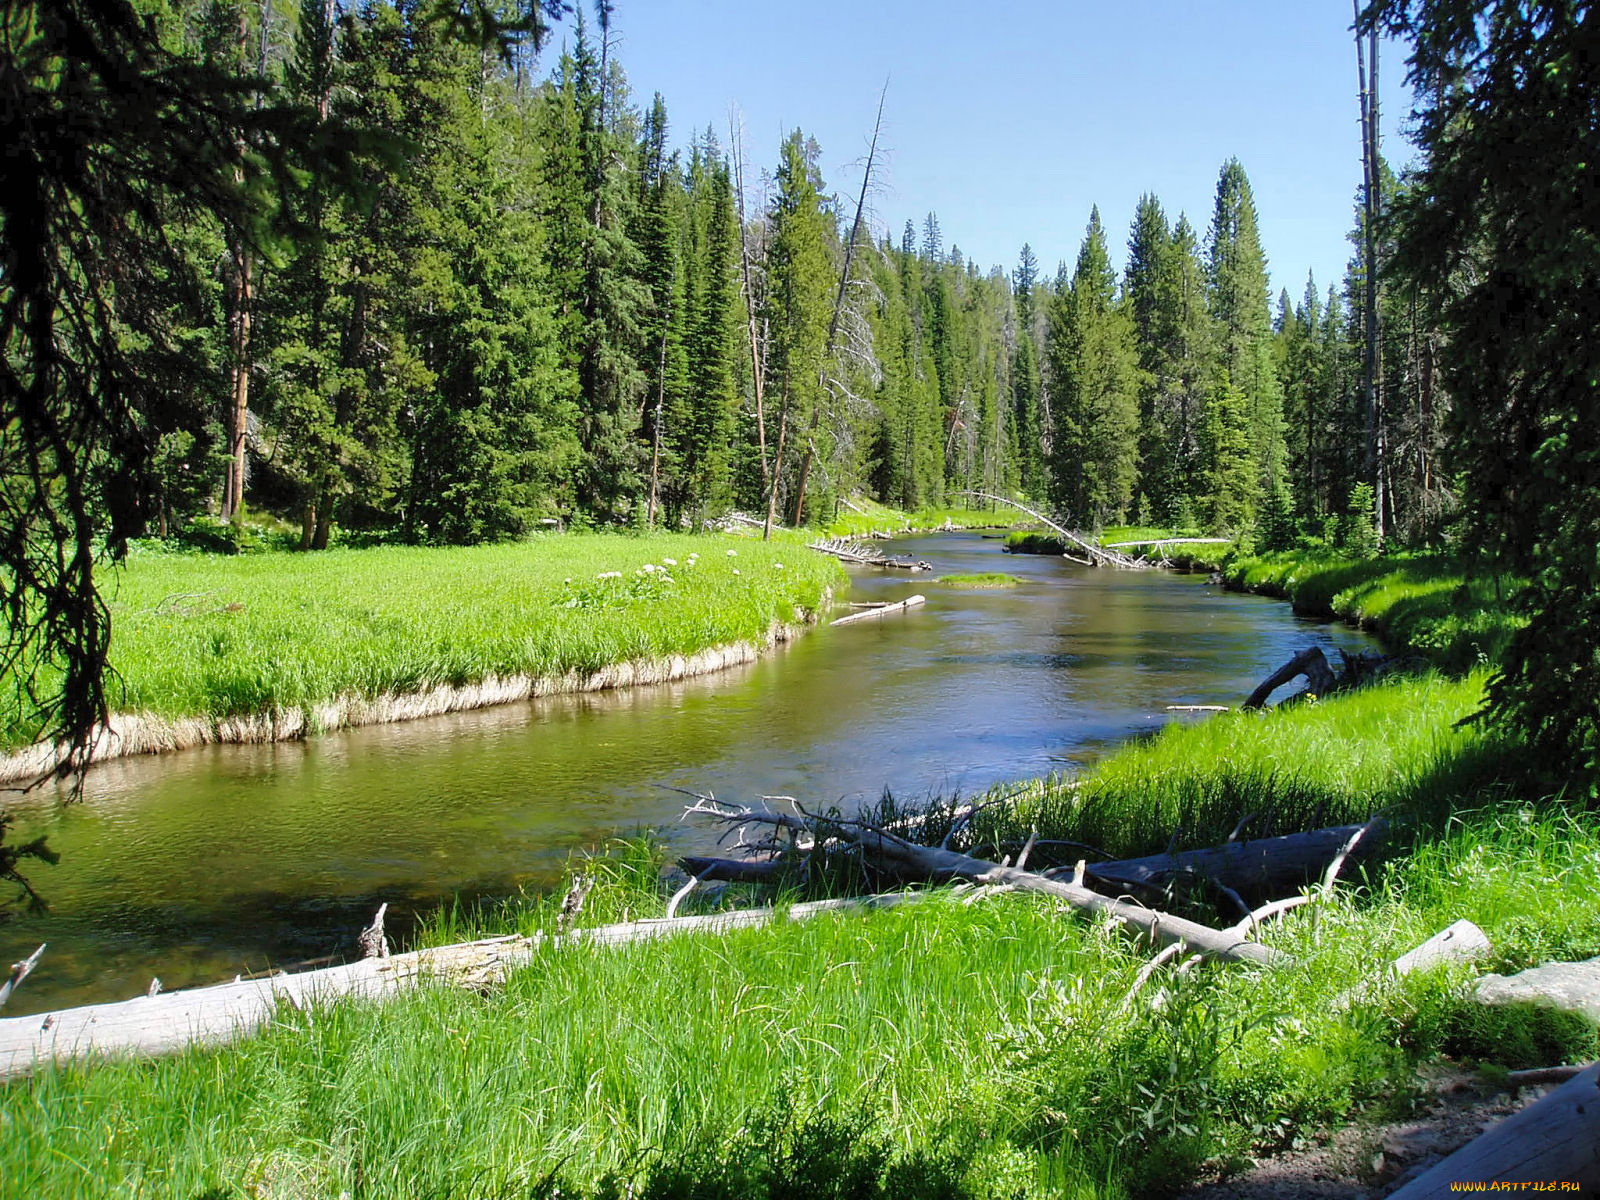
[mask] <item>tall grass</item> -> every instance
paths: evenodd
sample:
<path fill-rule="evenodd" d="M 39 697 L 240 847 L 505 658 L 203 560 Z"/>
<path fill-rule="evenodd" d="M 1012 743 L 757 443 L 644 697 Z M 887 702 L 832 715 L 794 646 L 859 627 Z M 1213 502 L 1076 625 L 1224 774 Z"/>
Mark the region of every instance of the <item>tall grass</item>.
<path fill-rule="evenodd" d="M 1308 1122 L 1341 1120 L 1362 1107 L 1405 1102 L 1414 1062 L 1443 1050 L 1511 1068 L 1594 1054 L 1594 1032 L 1541 1014 L 1478 1014 L 1455 975 L 1383 987 L 1346 1013 L 1327 1000 L 1457 917 L 1474 918 L 1499 947 L 1492 966 L 1517 966 L 1556 946 L 1571 955 L 1600 952 L 1599 833 L 1571 816 L 1533 807 L 1473 813 L 1367 890 L 1344 893 L 1316 914 L 1294 913 L 1268 935 L 1291 964 L 1265 973 L 1229 966 L 1158 975 L 1131 1006 L 1123 1002 L 1146 953 L 1123 934 L 1040 899 L 1011 894 L 972 904 L 948 894 L 888 912 L 837 916 L 719 937 L 688 936 L 616 949 L 552 945 L 488 996 L 433 987 L 378 1006 L 351 1002 L 308 1014 L 285 1010 L 272 1032 L 232 1048 L 149 1063 L 49 1070 L 0 1093 L 7 1184 L 30 1196 L 455 1196 L 997 1197 L 1150 1195 L 1192 1177 L 1199 1167 L 1284 1142 Z"/>
<path fill-rule="evenodd" d="M 836 563 L 806 550 L 794 534 L 770 543 L 735 537 L 588 535 L 547 535 L 524 543 L 466 548 L 385 547 L 306 554 L 141 556 L 110 579 L 114 708 L 174 718 L 268 713 L 350 696 L 369 698 L 516 676 L 552 677 L 634 659 L 690 654 L 716 645 L 765 639 L 772 624 L 802 621 L 846 578 Z M 4 745 L 26 744 L 38 733 L 32 717 L 9 691 L 1 715 Z"/>
<path fill-rule="evenodd" d="M 1482 677 L 1459 680 L 1425 675 L 1261 712 L 1222 713 L 1192 725 L 1175 724 L 1120 749 L 1079 780 L 1054 779 L 1033 784 L 1015 803 L 979 816 L 993 842 L 1018 845 L 1036 825 L 1041 837 L 1085 842 L 1116 858 L 1155 853 L 1172 846 L 1219 844 L 1248 816 L 1247 836 L 1288 833 L 1333 824 L 1363 821 L 1382 811 L 1397 825 L 1438 829 L 1453 807 L 1475 795 L 1492 791 L 1509 767 L 1508 750 L 1474 726 L 1458 727 L 1481 703 Z"/>
<path fill-rule="evenodd" d="M 1336 617 L 1377 631 L 1393 646 L 1422 653 L 1446 669 L 1457 671 L 1495 662 L 1522 619 L 1509 610 L 1503 598 L 1515 591 L 1514 582 L 1474 577 L 1460 561 L 1445 556 L 1405 553 L 1370 559 L 1352 559 L 1329 550 L 1295 550 L 1235 560 L 1226 569 L 1227 582 L 1233 587 L 1288 598 L 1298 611 L 1311 616 Z"/>

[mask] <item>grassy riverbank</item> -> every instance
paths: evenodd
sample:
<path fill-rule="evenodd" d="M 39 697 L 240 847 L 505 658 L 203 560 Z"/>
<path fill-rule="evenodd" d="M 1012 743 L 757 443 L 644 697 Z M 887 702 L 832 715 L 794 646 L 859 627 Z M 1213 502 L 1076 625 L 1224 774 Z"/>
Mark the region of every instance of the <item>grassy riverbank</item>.
<path fill-rule="evenodd" d="M 1588 821 L 1508 796 L 1478 733 L 1449 727 L 1474 685 L 1423 681 L 1305 707 L 1181 728 L 1111 756 L 1079 789 L 1054 789 L 1085 812 L 1106 804 L 1155 806 L 1124 843 L 1142 848 L 1208 778 L 1259 779 L 1262 765 L 1302 763 L 1296 803 L 1346 801 L 1352 812 L 1390 805 L 1416 818 L 1411 852 L 1314 911 L 1292 913 L 1265 935 L 1292 963 L 1267 973 L 1234 966 L 1159 973 L 1130 1005 L 1123 1002 L 1148 954 L 1121 933 L 1034 898 L 998 895 L 975 905 L 946 894 L 892 911 L 610 949 L 551 947 L 489 995 L 430 989 L 383 1005 L 349 1004 L 311 1015 L 286 1011 L 275 1031 L 234 1048 L 146 1064 L 53 1071 L 0 1092 L 7 1178 L 34 1196 L 189 1196 L 686 1197 L 1124 1197 L 1156 1194 L 1247 1153 L 1285 1143 L 1311 1124 L 1406 1110 L 1416 1064 L 1441 1051 L 1511 1069 L 1595 1054 L 1593 1028 L 1550 1015 L 1478 1009 L 1452 974 L 1377 990 L 1369 1001 L 1338 1012 L 1329 999 L 1454 919 L 1474 919 L 1495 942 L 1489 970 L 1600 952 L 1599 834 Z M 638 843 L 587 867 L 603 877 L 588 906 L 595 921 L 661 910 L 655 859 Z M 1460 809 L 1449 820 L 1425 818 L 1417 781 L 1447 779 Z M 506 909 L 497 924 L 549 926 L 551 900 Z M 1053 819 L 1048 834 L 1106 833 L 1116 822 Z M 1193 843 L 1237 807 L 1193 808 Z M 1388 746 L 1367 747 L 1371 730 L 1413 713 Z M 1262 821 L 1306 818 L 1286 802 Z M 435 937 L 463 934 L 461 921 L 443 921 Z M 1025 820 L 1049 815 L 1024 796 Z"/>
<path fill-rule="evenodd" d="M 1512 582 L 1472 577 L 1461 562 L 1447 556 L 1404 553 L 1369 559 L 1353 559 L 1328 550 L 1294 550 L 1232 560 L 1224 570 L 1227 586 L 1288 599 L 1302 615 L 1344 620 L 1378 632 L 1392 648 L 1419 652 L 1448 670 L 1462 670 L 1495 662 L 1520 620 L 1503 600 L 1515 590 Z"/>
<path fill-rule="evenodd" d="M 523 543 L 457 549 L 396 547 L 240 556 L 147 554 L 135 556 L 111 582 L 112 662 L 122 686 L 113 685 L 113 709 L 162 717 L 219 719 L 302 710 L 307 728 L 316 728 L 318 706 L 345 698 L 401 696 L 499 679 L 593 673 L 614 663 L 690 654 L 735 642 L 765 643 L 773 624 L 804 621 L 845 578 L 836 562 L 806 550 L 797 534 L 767 542 L 737 537 L 584 534 L 543 536 Z M 8 690 L 1 739 L 10 748 L 31 742 L 37 730 Z"/>

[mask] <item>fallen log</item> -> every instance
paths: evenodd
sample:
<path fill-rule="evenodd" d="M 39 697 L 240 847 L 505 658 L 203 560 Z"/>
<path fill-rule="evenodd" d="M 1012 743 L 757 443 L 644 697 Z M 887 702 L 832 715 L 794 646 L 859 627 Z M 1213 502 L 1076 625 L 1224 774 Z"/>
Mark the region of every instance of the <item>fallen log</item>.
<path fill-rule="evenodd" d="M 1172 712 L 1209 712 L 1213 713 L 1230 711 L 1229 706 L 1223 705 L 1195 704 L 1169 704 L 1165 706 L 1165 711 Z"/>
<path fill-rule="evenodd" d="M 1569 1184 L 1571 1191 L 1586 1194 L 1600 1185 L 1600 1063 L 1595 1063 L 1548 1095 L 1498 1123 L 1391 1195 L 1390 1200 L 1439 1200 L 1462 1191 L 1462 1183 L 1484 1183 L 1483 1191 L 1532 1191 L 1537 1183 L 1545 1191 L 1556 1191 Z"/>
<path fill-rule="evenodd" d="M 1302 675 L 1307 679 L 1308 691 L 1314 695 L 1326 695 L 1337 688 L 1337 679 L 1321 648 L 1313 646 L 1303 650 L 1261 682 L 1244 702 L 1242 708 L 1248 710 L 1261 708 L 1274 690 Z"/>
<path fill-rule="evenodd" d="M 1284 960 L 1279 952 L 1236 935 L 1123 900 L 1106 897 L 1079 884 L 1065 882 L 939 847 L 921 846 L 862 822 L 840 818 L 824 819 L 811 817 L 796 805 L 797 815 L 733 805 L 706 797 L 686 810 L 686 816 L 702 816 L 731 826 L 764 825 L 781 830 L 808 833 L 819 842 L 831 838 L 859 845 L 864 853 L 904 875 L 919 875 L 934 879 L 961 879 L 1057 897 L 1080 909 L 1107 916 L 1163 944 L 1182 942 L 1194 953 L 1225 960 L 1274 965 Z"/>
<path fill-rule="evenodd" d="M 1119 889 L 1161 890 L 1177 877 L 1190 877 L 1233 891 L 1270 895 L 1317 881 L 1361 826 L 1341 826 L 1283 836 L 1230 842 L 1220 846 L 1085 864 L 1082 883 Z M 711 881 L 769 883 L 783 868 L 782 860 L 771 853 L 751 858 L 685 856 L 678 861 L 686 873 Z M 1379 820 L 1351 851 L 1350 860 L 1366 859 L 1379 850 L 1385 825 Z M 1038 873 L 1048 880 L 1073 877 L 1075 866 L 1049 868 Z M 905 872 L 902 864 L 896 876 L 910 880 L 919 877 Z"/>
<path fill-rule="evenodd" d="M 1198 544 L 1228 544 L 1233 540 L 1228 538 L 1213 538 L 1198 537 L 1194 538 L 1164 538 L 1129 541 L 1114 543 L 1101 543 L 1104 549 L 1110 550 L 1146 546 L 1164 546 Z"/>
<path fill-rule="evenodd" d="M 832 627 L 866 620 L 875 619 L 890 614 L 903 611 L 925 603 L 925 597 L 917 593 L 902 601 L 867 609 L 838 618 L 829 623 Z"/>
<path fill-rule="evenodd" d="M 1489 940 L 1480 928 L 1468 920 L 1462 918 L 1387 965 L 1382 974 L 1384 980 L 1396 980 L 1443 965 L 1469 962 L 1486 954 L 1492 948 Z M 1336 995 L 1331 1006 L 1336 1011 L 1345 1010 L 1371 993 L 1371 983 L 1361 983 Z"/>
<path fill-rule="evenodd" d="M 1072 531 L 1044 514 L 1013 500 L 982 491 L 968 490 L 950 494 L 973 496 L 1003 504 L 1028 514 L 1043 523 L 1064 540 L 1077 547 L 1091 559 L 1096 566 L 1111 566 L 1127 569 L 1146 569 L 1151 565 L 1141 559 L 1134 558 L 1103 546 L 1096 540 L 1083 534 Z"/>
<path fill-rule="evenodd" d="M 546 944 L 612 946 L 685 933 L 719 933 L 769 924 L 781 910 L 769 907 L 697 916 L 627 922 L 556 934 L 512 935 L 362 960 L 316 971 L 272 976 L 0 1020 L 0 1082 L 29 1075 L 41 1064 L 79 1062 L 118 1056 L 154 1056 L 228 1044 L 318 1005 L 345 998 L 381 999 L 431 980 L 481 989 L 499 982 Z M 826 900 L 792 905 L 782 911 L 785 919 L 798 921 L 829 912 L 887 908 L 920 898 L 920 893 L 892 893 L 863 898 Z"/>
<path fill-rule="evenodd" d="M 842 561 L 855 564 L 905 570 L 913 572 L 933 570 L 932 565 L 925 561 L 906 558 L 890 558 L 876 548 L 862 546 L 858 543 L 840 539 L 810 543 L 808 548 L 834 557 Z"/>
<path fill-rule="evenodd" d="M 1277 837 L 1229 842 L 1220 846 L 1087 865 L 1087 880 L 1122 887 L 1161 887 L 1178 875 L 1190 875 L 1238 891 L 1279 892 L 1317 880 L 1361 826 L 1334 827 Z M 1376 821 L 1371 831 L 1351 850 L 1352 858 L 1370 857 L 1380 846 L 1384 824 Z M 1068 868 L 1054 868 L 1047 876 L 1067 872 Z"/>

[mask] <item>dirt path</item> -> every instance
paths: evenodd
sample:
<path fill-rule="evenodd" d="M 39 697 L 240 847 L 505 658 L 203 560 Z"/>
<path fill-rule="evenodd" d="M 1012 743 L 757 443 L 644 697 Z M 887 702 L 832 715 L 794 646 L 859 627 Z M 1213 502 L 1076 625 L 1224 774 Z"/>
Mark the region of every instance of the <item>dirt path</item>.
<path fill-rule="evenodd" d="M 1450 1072 L 1424 1081 L 1432 1097 L 1424 1108 L 1407 1121 L 1329 1131 L 1308 1140 L 1311 1144 L 1264 1159 L 1243 1173 L 1184 1192 L 1179 1200 L 1375 1200 L 1392 1192 L 1480 1134 L 1489 1125 L 1516 1112 L 1546 1093 L 1550 1088 L 1525 1088 L 1513 1096 L 1485 1085 L 1474 1075 Z"/>

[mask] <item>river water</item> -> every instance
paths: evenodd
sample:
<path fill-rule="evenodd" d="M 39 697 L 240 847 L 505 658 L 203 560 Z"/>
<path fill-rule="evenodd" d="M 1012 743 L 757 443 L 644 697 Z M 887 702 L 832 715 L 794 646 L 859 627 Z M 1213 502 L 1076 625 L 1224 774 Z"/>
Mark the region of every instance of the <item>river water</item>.
<path fill-rule="evenodd" d="M 924 593 L 927 605 L 896 617 L 812 631 L 756 663 L 698 679 L 619 692 L 560 697 L 274 745 L 214 747 L 107 763 L 90 771 L 81 804 L 41 791 L 7 801 L 18 843 L 45 833 L 62 862 L 28 872 L 52 910 L 0 923 L 0 966 L 48 941 L 49 950 L 4 1015 L 143 994 L 153 974 L 170 990 L 329 954 L 353 952 L 355 934 L 387 900 L 391 930 L 450 897 L 496 896 L 551 881 L 569 852 L 641 826 L 662 826 L 676 849 L 705 847 L 711 834 L 676 823 L 685 798 L 662 784 L 742 799 L 781 793 L 824 804 L 875 800 L 886 786 L 902 797 L 977 792 L 994 783 L 1076 769 L 1109 745 L 1172 720 L 1166 704 L 1238 704 L 1261 678 L 1307 644 L 1358 649 L 1371 643 L 1356 631 L 1299 621 L 1284 603 L 1224 592 L 1198 576 L 1093 570 L 1055 558 L 1003 555 L 999 540 L 966 531 L 904 539 L 886 549 L 930 561 L 938 574 L 1004 570 L 1025 582 L 1003 592 L 945 589 L 924 574 L 853 569 L 852 600 L 893 600 Z"/>

